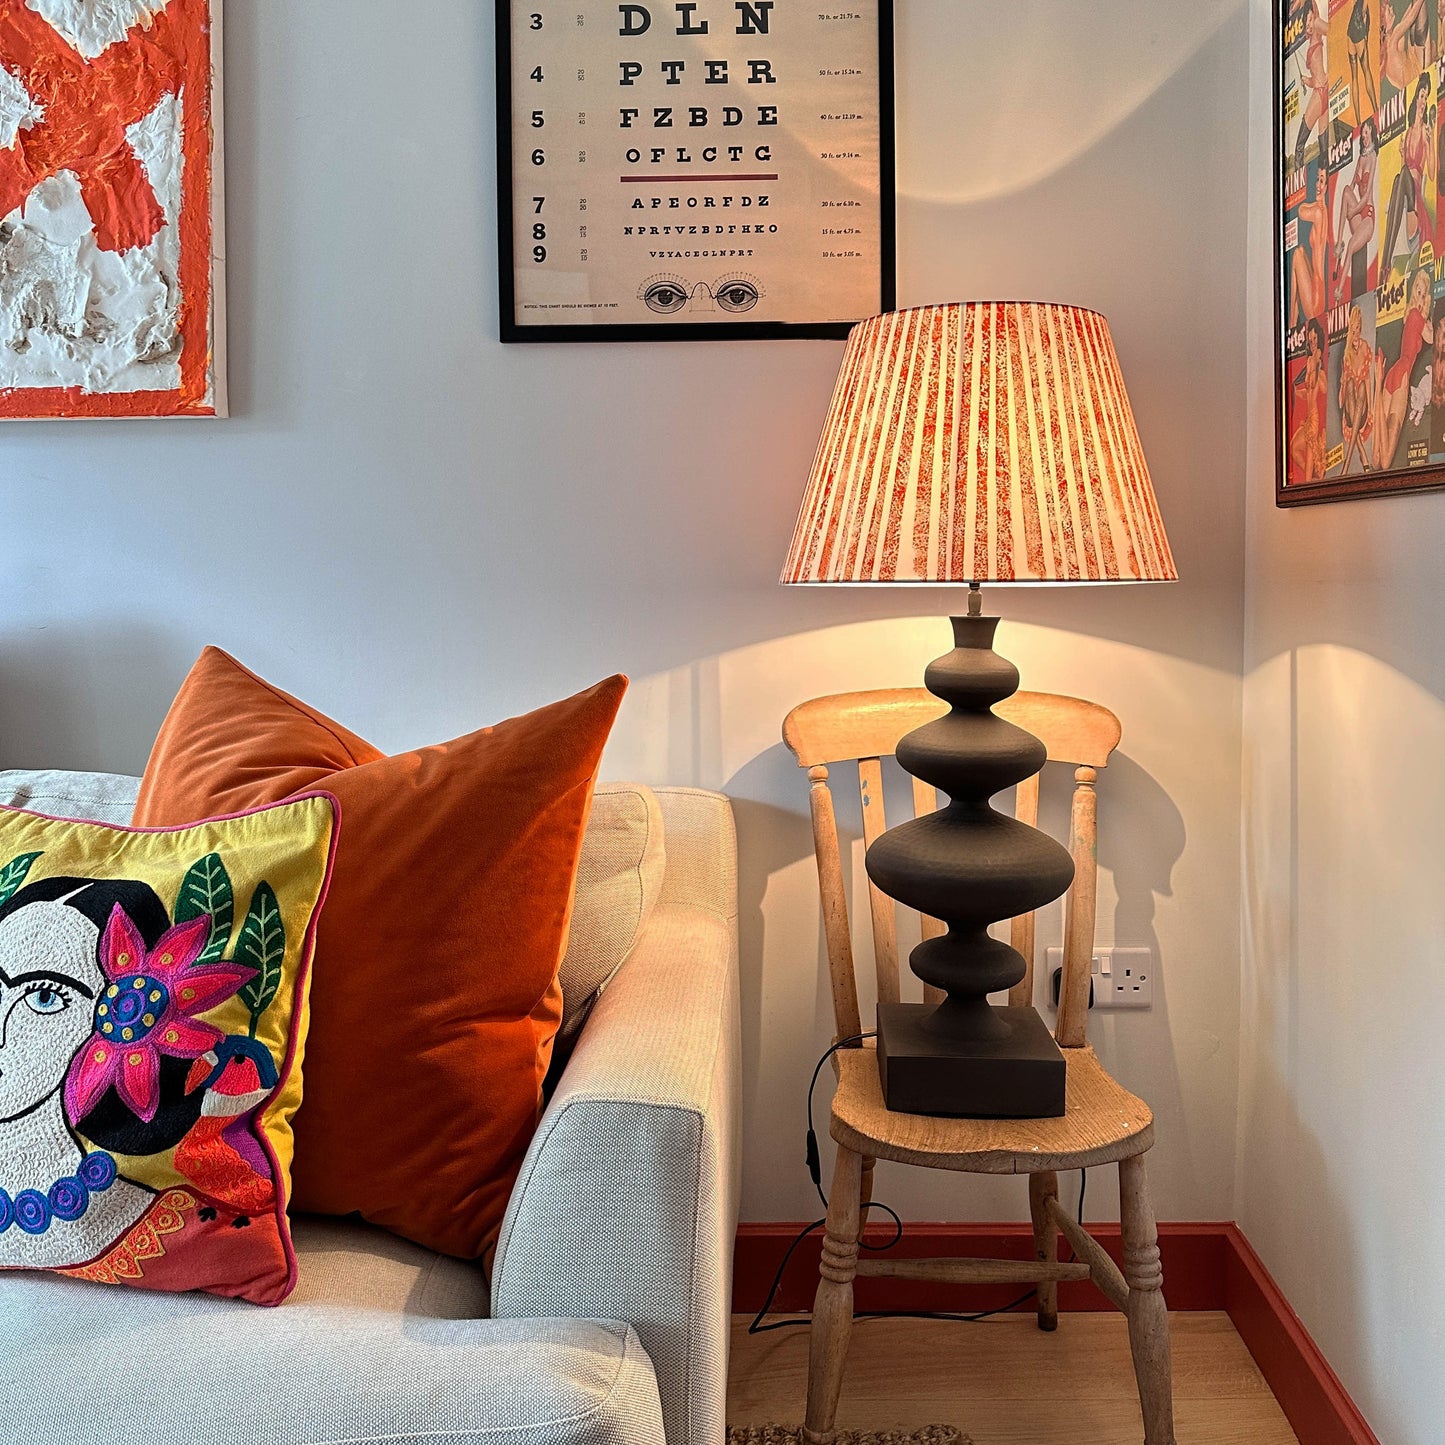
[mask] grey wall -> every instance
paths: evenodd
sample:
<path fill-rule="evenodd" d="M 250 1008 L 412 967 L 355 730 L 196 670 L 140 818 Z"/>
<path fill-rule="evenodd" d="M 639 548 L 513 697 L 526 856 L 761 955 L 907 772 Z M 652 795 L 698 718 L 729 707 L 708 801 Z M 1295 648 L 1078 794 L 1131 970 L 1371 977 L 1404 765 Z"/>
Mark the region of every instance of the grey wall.
<path fill-rule="evenodd" d="M 858 686 L 912 684 L 946 639 L 944 594 L 782 593 L 774 584 L 842 346 L 838 343 L 502 348 L 496 342 L 491 8 L 471 0 L 229 0 L 226 6 L 231 422 L 10 425 L 0 432 L 0 730 L 7 764 L 139 769 L 173 691 L 202 644 L 216 642 L 388 748 L 445 739 L 623 669 L 636 679 L 606 766 L 610 774 L 720 786 L 736 797 L 743 854 L 743 956 L 748 1090 L 746 1215 L 803 1218 L 812 1208 L 801 1164 L 801 1089 L 830 1030 L 803 781 L 777 741 L 782 713 L 807 695 Z M 1021 295 L 1096 305 L 1110 317 L 1184 580 L 1175 587 L 990 596 L 1009 619 L 999 639 L 1035 688 L 1081 691 L 1114 707 L 1125 723 L 1124 751 L 1103 782 L 1101 938 L 1160 950 L 1156 1009 L 1097 1022 L 1100 1051 L 1161 1116 L 1155 1171 L 1162 1214 L 1175 1218 L 1231 1218 L 1237 1086 L 1243 411 L 1246 17 L 1237 3 L 1023 0 L 1006 6 L 899 0 L 901 302 Z M 878 1192 L 915 1218 L 1016 1216 L 1019 1190 L 883 1173 Z M 1099 1218 L 1118 1207 L 1104 1182 L 1090 1198 Z"/>

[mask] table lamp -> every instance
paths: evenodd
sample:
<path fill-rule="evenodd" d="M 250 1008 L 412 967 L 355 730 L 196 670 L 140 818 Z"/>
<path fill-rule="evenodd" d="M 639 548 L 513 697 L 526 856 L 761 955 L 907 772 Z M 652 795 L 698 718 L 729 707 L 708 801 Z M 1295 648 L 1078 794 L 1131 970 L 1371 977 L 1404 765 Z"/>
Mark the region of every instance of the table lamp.
<path fill-rule="evenodd" d="M 902 739 L 895 754 L 905 770 L 949 795 L 945 808 L 885 831 L 865 854 L 869 876 L 884 893 L 948 926 L 909 955 L 914 974 L 947 994 L 942 1004 L 882 1004 L 878 1016 L 878 1056 L 886 1105 L 905 1112 L 976 1117 L 1063 1116 L 1065 1071 L 1062 1055 L 1035 1009 L 992 1007 L 986 997 L 1024 978 L 1023 956 L 988 933 L 989 925 L 1039 908 L 1065 893 L 1074 875 L 1070 853 L 1052 838 L 991 808 L 989 798 L 1039 771 L 1045 760 L 1044 744 L 991 711 L 1018 689 L 1019 671 L 992 649 L 998 618 L 982 615 L 981 583 L 1061 584 L 1173 580 L 1177 577 L 1107 323 L 1093 310 L 1052 303 L 980 302 L 923 307 L 872 317 L 851 332 L 782 577 L 783 584 L 968 584 L 967 614 L 952 619 L 956 648 L 927 667 L 925 684 L 950 710 Z"/>

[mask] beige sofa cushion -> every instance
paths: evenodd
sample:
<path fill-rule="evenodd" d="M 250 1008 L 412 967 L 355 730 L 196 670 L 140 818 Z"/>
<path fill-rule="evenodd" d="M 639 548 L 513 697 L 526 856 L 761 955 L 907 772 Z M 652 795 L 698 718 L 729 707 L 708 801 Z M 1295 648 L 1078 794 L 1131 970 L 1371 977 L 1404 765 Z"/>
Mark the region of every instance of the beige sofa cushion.
<path fill-rule="evenodd" d="M 628 958 L 662 891 L 665 866 L 662 817 L 656 796 L 647 786 L 630 783 L 603 783 L 597 787 L 579 861 L 576 900 L 568 946 L 560 970 L 565 1006 L 558 1039 L 564 1045 L 576 1038 L 600 990 Z M 58 771 L 0 770 L 0 804 L 49 814 L 125 825 L 130 823 L 139 780 L 126 776 Z"/>
<path fill-rule="evenodd" d="M 0 770 L 0 805 L 41 813 L 49 816 L 107 823 L 122 826 L 130 824 L 139 784 L 138 778 L 123 775 L 45 770 Z"/>
<path fill-rule="evenodd" d="M 565 1044 L 578 1034 L 597 996 L 630 955 L 660 895 L 665 869 L 662 816 L 656 797 L 648 787 L 631 783 L 602 783 L 596 790 L 580 856 L 570 939 L 559 971 L 564 1001 L 559 1040 Z"/>
<path fill-rule="evenodd" d="M 655 1373 L 636 1331 L 626 1324 L 561 1318 L 488 1321 L 485 1277 L 471 1264 L 431 1254 L 373 1228 L 335 1221 L 296 1224 L 301 1285 L 283 1308 L 258 1309 L 210 1296 L 139 1291 L 20 1271 L 4 1280 L 0 1437 L 7 1445 L 73 1445 L 79 1441 L 123 1441 L 125 1445 L 293 1445 L 314 1442 L 384 1445 L 660 1445 L 665 1437 Z M 111 1387 L 124 1369 L 124 1423 L 119 1423 Z M 193 1344 L 198 1356 L 195 1369 L 178 1364 Z"/>

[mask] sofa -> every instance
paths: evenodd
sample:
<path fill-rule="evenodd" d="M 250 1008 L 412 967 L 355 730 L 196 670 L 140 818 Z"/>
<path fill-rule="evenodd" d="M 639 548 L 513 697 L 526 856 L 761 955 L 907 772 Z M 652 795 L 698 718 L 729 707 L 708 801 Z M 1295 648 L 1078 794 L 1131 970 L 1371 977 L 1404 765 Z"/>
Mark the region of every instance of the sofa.
<path fill-rule="evenodd" d="M 739 1028 L 736 977 L 736 853 L 727 800 L 698 790 L 614 785 L 599 790 L 584 845 L 564 985 L 572 1036 L 511 1196 L 489 1279 L 476 1264 L 440 1256 L 353 1219 L 295 1218 L 300 1284 L 286 1304 L 272 1310 L 202 1295 L 168 1295 L 31 1273 L 0 1273 L 0 1440 L 6 1445 L 69 1445 L 78 1440 L 118 1440 L 130 1445 L 414 1445 L 716 1445 L 723 1438 L 731 1263 L 738 1200 Z M 128 823 L 138 780 L 105 774 L 0 772 L 0 802 L 60 816 Z"/>

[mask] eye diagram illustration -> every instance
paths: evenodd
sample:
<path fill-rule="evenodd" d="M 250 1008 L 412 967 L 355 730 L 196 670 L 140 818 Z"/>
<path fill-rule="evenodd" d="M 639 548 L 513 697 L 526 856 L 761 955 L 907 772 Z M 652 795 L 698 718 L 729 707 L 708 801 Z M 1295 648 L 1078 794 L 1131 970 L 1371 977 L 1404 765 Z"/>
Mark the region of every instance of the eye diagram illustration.
<path fill-rule="evenodd" d="M 730 273 L 710 283 L 703 281 L 691 282 L 675 274 L 661 273 L 644 280 L 638 291 L 638 297 L 653 311 L 661 315 L 674 315 L 686 310 L 698 313 L 722 311 L 733 314 L 743 314 L 753 309 L 766 293 L 760 282 L 748 274 Z"/>
<path fill-rule="evenodd" d="M 741 313 L 751 310 L 758 302 L 763 294 L 759 283 L 749 276 L 735 275 L 716 282 L 713 289 L 714 298 L 722 309 L 729 312 Z"/>
<path fill-rule="evenodd" d="M 663 315 L 671 315 L 681 311 L 689 302 L 690 289 L 683 279 L 670 275 L 658 275 L 644 282 L 639 290 L 639 298 L 653 311 Z"/>

